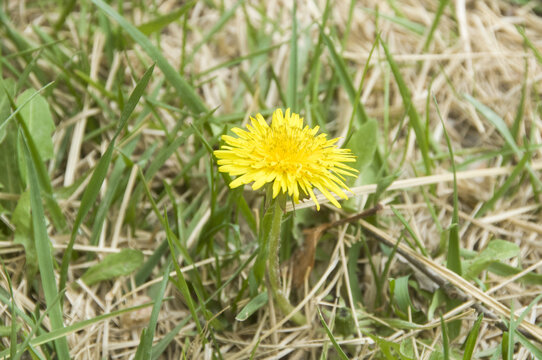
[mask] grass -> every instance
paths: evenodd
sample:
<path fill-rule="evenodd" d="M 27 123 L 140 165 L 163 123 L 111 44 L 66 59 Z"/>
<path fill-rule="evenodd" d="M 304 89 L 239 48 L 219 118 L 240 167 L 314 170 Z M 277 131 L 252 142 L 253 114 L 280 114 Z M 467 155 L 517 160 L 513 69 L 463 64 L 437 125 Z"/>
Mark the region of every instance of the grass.
<path fill-rule="evenodd" d="M 542 135 L 540 86 L 542 21 L 536 1 L 481 0 L 464 10 L 461 2 L 412 0 L 378 2 L 298 1 L 293 8 L 289 3 L 234 1 L 58 1 L 21 2 L 8 0 L 0 5 L 0 163 L 5 171 L 0 172 L 0 358 L 76 359 L 266 359 L 536 359 L 542 356 L 542 333 L 539 301 L 542 290 L 541 213 Z M 289 107 L 356 152 L 360 176 L 350 183 L 353 195 L 338 210 L 318 195 L 323 210 L 317 212 L 311 201 L 286 206 L 281 229 L 282 291 L 296 310 L 283 314 L 266 291 L 266 246 L 272 213 L 266 213 L 264 192 L 229 188 L 230 176 L 219 172 L 211 152 L 222 144 L 219 138 L 260 111 L 267 118 L 276 107 Z M 308 323 L 299 325 L 290 320 L 298 311 Z"/>

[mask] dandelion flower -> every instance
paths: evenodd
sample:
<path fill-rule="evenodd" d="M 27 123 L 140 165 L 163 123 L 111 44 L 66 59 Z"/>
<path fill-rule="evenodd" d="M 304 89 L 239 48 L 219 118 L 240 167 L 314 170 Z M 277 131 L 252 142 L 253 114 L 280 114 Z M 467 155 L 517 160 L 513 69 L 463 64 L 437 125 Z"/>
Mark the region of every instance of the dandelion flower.
<path fill-rule="evenodd" d="M 338 138 L 330 140 L 326 139 L 326 134 L 317 134 L 319 127 L 311 128 L 307 125 L 303 126 L 303 118 L 287 109 L 284 115 L 280 108 L 273 113 L 271 125 L 267 123 L 261 114 L 257 114 L 255 118 L 251 117 L 251 124 L 247 125 L 248 131 L 234 127 L 232 131 L 237 137 L 223 135 L 222 138 L 225 143 L 220 149 L 213 152 L 218 159 L 219 171 L 238 177 L 229 184 L 233 188 L 253 182 L 252 187 L 255 191 L 268 183 L 272 183 L 273 199 L 282 193 L 290 196 L 296 204 L 301 197 L 311 197 L 319 209 L 319 204 L 312 188 L 317 188 L 331 203 L 340 208 L 339 204 L 331 192 L 344 199 L 348 199 L 342 188 L 349 190 L 345 184 L 343 175 L 356 177 L 357 170 L 343 163 L 355 161 L 355 157 L 349 149 L 339 149 L 336 144 Z"/>

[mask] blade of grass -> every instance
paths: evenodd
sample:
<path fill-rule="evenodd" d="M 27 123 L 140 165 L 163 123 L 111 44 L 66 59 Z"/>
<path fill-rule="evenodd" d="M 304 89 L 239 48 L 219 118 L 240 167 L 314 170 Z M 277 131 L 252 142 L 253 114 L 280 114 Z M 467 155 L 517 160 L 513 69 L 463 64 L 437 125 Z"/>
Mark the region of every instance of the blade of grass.
<path fill-rule="evenodd" d="M 160 340 L 153 348 L 153 355 L 152 359 L 156 360 L 173 340 L 177 334 L 186 324 L 192 317 L 186 317 L 171 331 Z M 249 257 L 245 261 L 231 276 L 228 280 L 223 283 L 217 290 L 206 299 L 204 305 L 206 305 L 211 301 L 227 286 L 235 279 L 239 276 L 239 275 L 257 255 L 257 250 Z M 202 306 L 200 306 L 195 310 L 198 312 L 202 310 Z"/>
<path fill-rule="evenodd" d="M 479 332 L 481 323 L 483 319 L 483 313 L 479 314 L 479 315 L 467 337 L 465 345 L 465 348 L 463 356 L 463 360 L 471 360 L 472 358 L 478 337 Z"/>
<path fill-rule="evenodd" d="M 26 349 L 29 345 L 34 335 L 38 330 L 46 316 L 49 314 L 52 307 L 47 307 L 43 313 L 41 314 L 39 319 L 32 325 L 30 333 L 26 336 L 24 342 L 20 345 L 20 349 L 12 358 L 12 360 L 19 360 L 26 351 Z M 55 305 L 62 299 L 64 294 L 64 290 L 59 291 L 52 304 Z"/>
<path fill-rule="evenodd" d="M 435 14 L 435 18 L 434 19 L 431 27 L 427 35 L 427 37 L 424 43 L 423 50 L 423 52 L 427 52 L 428 49 L 431 42 L 433 38 L 434 33 L 437 28 L 440 21 L 440 19 L 443 14 L 445 9 L 449 2 L 449 0 L 439 0 L 439 5 Z"/>
<path fill-rule="evenodd" d="M 45 217 L 43 210 L 39 184 L 37 180 L 38 177 L 34 163 L 42 161 L 31 156 L 28 146 L 27 136 L 23 135 L 25 144 L 24 151 L 27 167 L 32 209 L 32 221 L 38 257 L 38 265 L 40 272 L 44 294 L 48 308 L 51 308 L 50 320 L 51 320 L 52 331 L 61 330 L 64 326 L 62 313 L 60 303 L 55 302 L 58 293 L 54 271 L 53 262 L 53 256 L 51 251 L 50 240 L 46 230 Z M 62 337 L 55 340 L 55 346 L 59 359 L 70 359 L 68 344 L 66 337 Z"/>
<path fill-rule="evenodd" d="M 490 122 L 492 123 L 499 132 L 504 139 L 507 144 L 514 152 L 518 157 L 522 157 L 522 153 L 517 145 L 513 136 L 503 119 L 498 115 L 490 108 L 468 94 L 464 94 L 464 96 L 476 109 L 479 112 Z M 532 168 L 528 162 L 526 166 L 532 178 L 537 185 L 537 189 L 532 189 L 538 192 L 542 187 L 542 182 L 540 178 Z"/>
<path fill-rule="evenodd" d="M 203 101 L 194 90 L 169 63 L 165 57 L 161 53 L 150 41 L 145 35 L 110 6 L 102 0 L 92 0 L 93 3 L 101 10 L 116 21 L 131 37 L 135 42 L 139 44 L 146 53 L 153 59 L 164 74 L 166 78 L 177 91 L 177 95 L 181 98 L 191 111 L 195 113 L 201 113 L 208 112 Z"/>
<path fill-rule="evenodd" d="M 343 360 L 348 360 L 348 357 L 344 352 L 334 337 L 326 323 L 323 317 L 319 308 L 318 307 L 318 312 L 320 319 L 321 322 L 327 334 L 340 358 Z"/>
<path fill-rule="evenodd" d="M 414 231 L 400 212 L 396 210 L 392 205 L 391 208 L 396 217 L 397 217 L 411 236 L 413 238 L 421 252 L 424 256 L 428 256 L 427 252 L 423 244 L 420 240 L 416 235 Z"/>
<path fill-rule="evenodd" d="M 361 124 L 365 123 L 368 119 L 364 106 L 361 102 L 359 98 L 356 98 L 356 92 L 352 82 L 351 77 L 348 73 L 344 59 L 340 57 L 335 48 L 333 41 L 325 34 L 324 29 L 320 26 L 320 35 L 322 38 L 329 51 L 331 59 L 334 65 L 334 68 L 348 96 L 351 103 L 355 104 L 357 103 L 356 109 L 360 110 L 356 112 L 358 119 Z"/>
<path fill-rule="evenodd" d="M 418 113 L 412 101 L 410 92 L 401 74 L 398 66 L 384 41 L 380 37 L 380 42 L 384 50 L 386 57 L 395 79 L 405 108 L 408 114 L 410 120 L 410 124 L 414 130 L 419 147 L 423 158 L 426 174 L 431 174 L 432 162 L 429 153 L 429 147 L 426 141 L 425 133 Z"/>
<path fill-rule="evenodd" d="M 152 345 L 156 326 L 158 319 L 158 317 L 163 300 L 164 295 L 169 278 L 169 274 L 171 266 L 171 262 L 169 262 L 165 268 L 163 278 L 161 282 L 160 287 L 155 297 L 154 295 L 155 300 L 148 326 L 147 326 L 144 339 L 142 338 L 138 347 L 135 355 L 135 359 L 138 360 L 150 359 L 152 355 Z"/>
<path fill-rule="evenodd" d="M 450 353 L 447 326 L 445 322 L 443 317 L 442 316 L 440 317 L 442 336 L 442 340 L 443 354 L 444 360 L 450 360 Z"/>
<path fill-rule="evenodd" d="M 39 183 L 48 209 L 51 214 L 52 219 L 56 229 L 62 231 L 67 226 L 61 209 L 54 196 L 50 178 L 44 163 L 41 159 L 36 145 L 32 138 L 29 130 L 22 118 L 19 112 L 25 106 L 36 96 L 55 83 L 51 82 L 46 85 L 34 93 L 25 101 L 21 105 L 17 107 L 11 95 L 5 87 L 4 88 L 5 93 L 11 105 L 14 110 L 0 126 L 0 132 L 4 128 L 11 119 L 15 118 L 20 125 L 26 137 L 30 152 L 36 160 L 35 165 Z"/>
<path fill-rule="evenodd" d="M 461 276 L 462 271 L 461 267 L 460 252 L 459 226 L 458 205 L 458 195 L 456 171 L 453 149 L 448 135 L 444 121 L 440 113 L 440 110 L 435 96 L 433 95 L 434 102 L 436 106 L 436 110 L 443 127 L 443 131 L 446 141 L 449 153 L 453 175 L 453 208 L 451 224 L 449 230 L 449 238 L 447 260 L 447 267 Z"/>
<path fill-rule="evenodd" d="M 507 177 L 505 181 L 500 188 L 496 190 L 491 198 L 483 204 L 480 208 L 476 213 L 474 217 L 477 218 L 482 217 L 487 211 L 492 209 L 497 200 L 503 196 L 508 190 L 512 185 L 515 180 L 523 171 L 527 163 L 531 158 L 531 154 L 527 151 L 523 156 L 519 163 L 515 166 L 513 171 Z"/>
<path fill-rule="evenodd" d="M 128 312 L 139 310 L 154 304 L 152 302 L 115 311 L 97 316 L 91 319 L 84 320 L 69 326 L 60 329 L 56 329 L 45 333 L 29 341 L 31 346 L 37 346 L 51 342 L 61 338 L 65 338 L 65 336 L 71 333 L 76 332 L 110 318 L 118 316 Z M 0 358 L 5 358 L 6 355 L 9 355 L 9 349 L 4 351 L 0 352 Z"/>
<path fill-rule="evenodd" d="M 526 35 L 525 30 L 522 26 L 516 25 L 516 29 L 520 34 L 523 38 L 525 43 L 533 52 L 535 56 L 535 57 L 540 64 L 542 64 L 542 55 L 538 49 Z"/>
<path fill-rule="evenodd" d="M 229 10 L 225 12 L 199 43 L 195 45 L 187 62 L 187 63 L 191 63 L 194 57 L 202 46 L 208 43 L 213 36 L 224 27 L 224 26 L 232 17 L 235 13 L 239 5 L 241 5 L 246 0 L 238 0 L 235 5 L 231 6 Z M 202 110 L 202 112 L 206 110 Z"/>
<path fill-rule="evenodd" d="M 180 8 L 170 13 L 166 13 L 138 26 L 137 29 L 147 36 L 153 33 L 161 31 L 165 27 L 178 19 L 182 16 L 195 5 L 196 1 L 192 0 L 187 3 L 183 4 Z"/>
<path fill-rule="evenodd" d="M 297 23 L 296 16 L 297 8 L 295 0 L 293 3 L 292 16 L 292 22 L 291 20 L 292 28 L 290 48 L 290 59 L 288 79 L 287 92 L 287 107 L 291 108 L 293 112 L 294 111 L 299 111 L 297 107 L 297 96 L 298 64 L 297 60 L 298 56 L 297 31 Z"/>
<path fill-rule="evenodd" d="M 65 286 L 67 278 L 67 273 L 76 237 L 83 220 L 95 203 L 104 180 L 107 174 L 112 157 L 116 139 L 127 123 L 128 120 L 144 92 L 154 69 L 153 64 L 144 74 L 138 83 L 130 96 L 121 114 L 118 127 L 106 151 L 98 163 L 86 188 L 82 196 L 80 206 L 74 222 L 69 242 L 63 256 L 60 274 L 59 286 L 62 290 Z"/>

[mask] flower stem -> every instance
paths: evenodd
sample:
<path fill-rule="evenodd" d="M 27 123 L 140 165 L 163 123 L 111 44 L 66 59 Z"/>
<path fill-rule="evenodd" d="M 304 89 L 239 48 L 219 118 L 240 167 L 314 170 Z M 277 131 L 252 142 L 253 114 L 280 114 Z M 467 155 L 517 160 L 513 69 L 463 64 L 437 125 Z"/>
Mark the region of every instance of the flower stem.
<path fill-rule="evenodd" d="M 269 241 L 269 253 L 267 261 L 268 270 L 269 288 L 275 302 L 286 316 L 294 310 L 294 308 L 280 289 L 280 277 L 279 258 L 280 236 L 282 213 L 282 211 L 278 197 L 274 202 L 274 210 Z M 306 318 L 299 312 L 290 317 L 292 321 L 299 325 L 306 325 Z"/>

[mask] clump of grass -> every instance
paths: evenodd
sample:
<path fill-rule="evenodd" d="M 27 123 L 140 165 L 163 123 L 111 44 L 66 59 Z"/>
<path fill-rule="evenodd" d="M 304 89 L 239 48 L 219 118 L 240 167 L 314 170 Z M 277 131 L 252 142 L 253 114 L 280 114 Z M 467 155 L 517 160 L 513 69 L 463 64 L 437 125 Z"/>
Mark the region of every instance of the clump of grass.
<path fill-rule="evenodd" d="M 542 29 L 536 1 L 476 1 L 467 9 L 462 2 L 409 0 L 400 2 L 310 2 L 253 4 L 245 1 L 191 2 L 181 5 L 168 1 L 108 2 L 102 1 L 46 1 L 36 2 L 5 1 L 0 7 L 0 171 L 0 249 L 2 264 L 0 294 L 0 357 L 13 359 L 180 358 L 192 359 L 293 358 L 455 359 L 460 358 L 541 358 L 542 333 L 538 313 L 542 282 L 540 245 L 541 155 L 539 77 L 542 64 L 537 36 Z M 280 231 L 280 282 L 284 296 L 308 322 L 301 327 L 289 321 L 266 293 L 265 276 L 257 276 L 265 230 L 264 193 L 226 190 L 232 178 L 218 171 L 212 152 L 220 147 L 220 137 L 258 113 L 267 118 L 276 107 L 290 107 L 312 127 L 316 125 L 356 153 L 359 177 L 347 183 L 354 195 L 339 209 L 328 206 L 326 196 L 316 194 L 323 209 L 317 213 L 311 200 L 286 208 Z"/>

